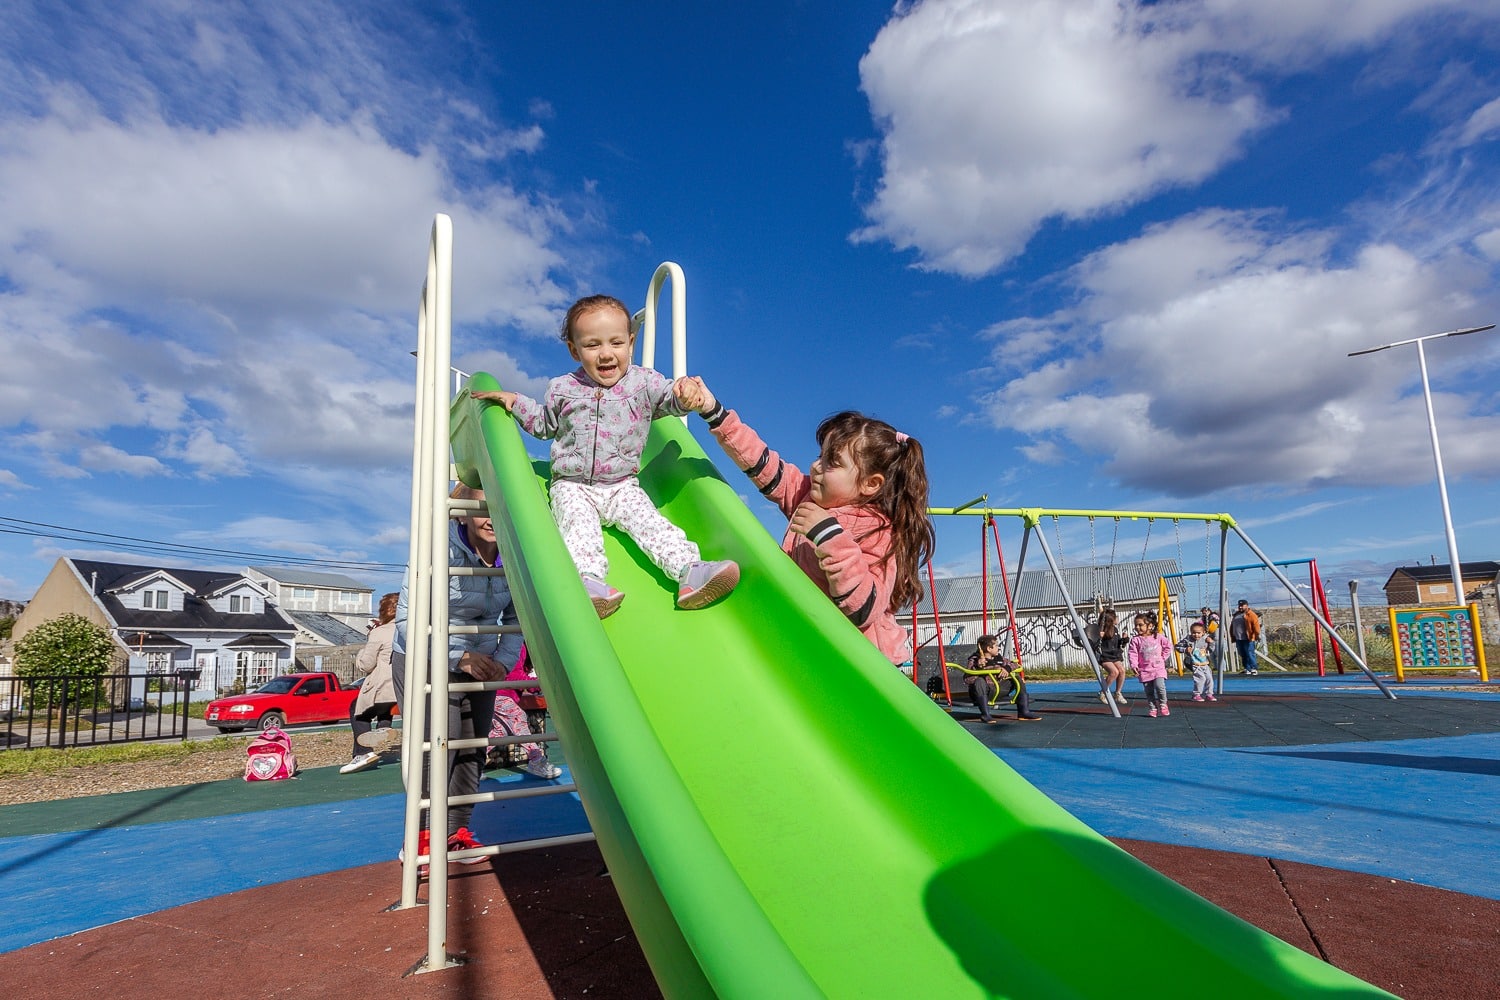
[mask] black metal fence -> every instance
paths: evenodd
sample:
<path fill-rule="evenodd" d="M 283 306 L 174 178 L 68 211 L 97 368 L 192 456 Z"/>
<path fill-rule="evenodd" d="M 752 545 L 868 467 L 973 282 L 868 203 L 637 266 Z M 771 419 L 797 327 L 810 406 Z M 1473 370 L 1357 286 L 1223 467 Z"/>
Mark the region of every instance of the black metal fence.
<path fill-rule="evenodd" d="M 198 678 L 198 671 L 184 671 L 172 674 L 150 674 L 61 675 L 38 677 L 0 677 L 0 750 L 74 747 L 187 738 L 189 698 Z"/>

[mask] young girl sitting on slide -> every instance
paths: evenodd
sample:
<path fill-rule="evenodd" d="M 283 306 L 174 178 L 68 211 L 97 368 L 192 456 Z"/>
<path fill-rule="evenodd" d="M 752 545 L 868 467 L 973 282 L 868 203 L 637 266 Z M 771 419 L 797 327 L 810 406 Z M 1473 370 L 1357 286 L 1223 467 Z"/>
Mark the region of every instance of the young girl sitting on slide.
<path fill-rule="evenodd" d="M 580 368 L 551 381 L 541 402 L 511 391 L 473 392 L 473 398 L 498 402 L 534 437 L 551 440 L 552 513 L 600 619 L 617 611 L 625 595 L 605 582 L 608 566 L 601 526 L 616 525 L 636 542 L 644 554 L 678 584 L 677 607 L 697 610 L 730 592 L 739 581 L 739 567 L 730 560 L 702 561 L 697 545 L 658 511 L 636 479 L 652 419 L 662 415 L 686 415 L 687 407 L 674 396 L 674 384 L 656 371 L 631 364 L 635 336 L 628 311 L 620 300 L 603 294 L 581 298 L 569 308 L 560 335 Z"/>
<path fill-rule="evenodd" d="M 928 485 L 921 443 L 882 421 L 847 410 L 825 419 L 816 430 L 819 454 L 808 475 L 785 461 L 731 410 L 726 410 L 697 376 L 679 381 L 679 400 L 702 415 L 725 452 L 790 519 L 781 547 L 858 629 L 898 666 L 912 660 L 910 638 L 894 617 L 894 610 L 920 596 L 919 565 L 932 554 L 935 534 L 927 517 Z"/>

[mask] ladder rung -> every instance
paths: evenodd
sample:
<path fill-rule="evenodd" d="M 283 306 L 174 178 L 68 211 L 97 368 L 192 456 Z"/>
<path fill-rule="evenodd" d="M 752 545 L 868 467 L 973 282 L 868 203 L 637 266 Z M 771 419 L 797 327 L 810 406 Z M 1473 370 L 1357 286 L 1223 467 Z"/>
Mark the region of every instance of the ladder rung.
<path fill-rule="evenodd" d="M 577 791 L 577 784 L 569 782 L 564 784 L 551 784 L 493 791 L 465 795 L 449 796 L 448 806 L 469 805 L 514 799 L 573 793 Z M 431 799 L 420 799 L 419 806 L 425 810 L 431 809 Z"/>
<path fill-rule="evenodd" d="M 449 635 L 488 635 L 519 634 L 523 631 L 520 625 L 464 625 L 460 626 L 449 626 Z"/>
<path fill-rule="evenodd" d="M 559 740 L 558 734 L 547 733 L 538 733 L 511 737 L 492 737 L 453 739 L 448 740 L 448 750 L 472 749 L 478 747 L 500 746 L 530 742 L 555 742 Z M 430 750 L 432 745 L 429 740 L 423 743 L 423 751 Z"/>
<path fill-rule="evenodd" d="M 485 566 L 483 567 L 450 567 L 448 571 L 450 577 L 505 577 L 505 570 L 504 566 Z"/>
<path fill-rule="evenodd" d="M 448 852 L 447 858 L 454 861 L 472 858 L 480 858 L 542 848 L 592 842 L 597 838 L 591 831 L 587 833 L 576 834 L 491 845 L 459 851 Z M 430 863 L 430 855 L 421 855 L 416 858 L 416 864 Z"/>
<path fill-rule="evenodd" d="M 467 692 L 485 690 L 532 690 L 539 689 L 541 685 L 539 680 L 531 679 L 511 681 L 504 680 L 498 681 L 474 681 L 450 682 L 449 687 L 450 692 L 455 691 Z M 430 694 L 433 686 L 429 683 L 424 686 L 424 693 Z"/>

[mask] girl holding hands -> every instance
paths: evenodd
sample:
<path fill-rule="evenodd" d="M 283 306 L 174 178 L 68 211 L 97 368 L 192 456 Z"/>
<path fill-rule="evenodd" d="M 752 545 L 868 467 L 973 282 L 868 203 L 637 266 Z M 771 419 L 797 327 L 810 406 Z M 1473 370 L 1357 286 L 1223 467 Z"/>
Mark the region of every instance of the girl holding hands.
<path fill-rule="evenodd" d="M 731 410 L 725 408 L 699 377 L 679 379 L 677 393 L 680 404 L 703 415 L 713 435 L 731 459 L 790 520 L 781 547 L 847 618 L 897 666 L 912 660 L 911 639 L 895 618 L 896 609 L 920 596 L 919 566 L 934 551 L 934 531 L 927 517 L 928 485 L 921 443 L 884 422 L 849 410 L 827 417 L 815 432 L 820 454 L 807 473 L 785 461 Z"/>

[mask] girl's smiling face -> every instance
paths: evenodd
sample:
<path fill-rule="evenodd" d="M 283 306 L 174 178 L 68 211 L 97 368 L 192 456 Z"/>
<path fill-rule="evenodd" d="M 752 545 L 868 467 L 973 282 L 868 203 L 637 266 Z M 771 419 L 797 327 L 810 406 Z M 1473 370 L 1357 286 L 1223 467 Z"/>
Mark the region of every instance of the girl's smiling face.
<path fill-rule="evenodd" d="M 1136 619 L 1134 623 L 1135 632 L 1140 635 L 1146 635 L 1149 631 L 1149 622 L 1145 619 Z"/>
<path fill-rule="evenodd" d="M 607 389 L 619 382 L 627 371 L 631 362 L 634 337 L 630 329 L 630 318 L 615 307 L 600 307 L 584 313 L 574 319 L 568 342 L 569 351 L 573 358 L 580 362 L 589 378 Z"/>
<path fill-rule="evenodd" d="M 811 498 L 818 506 L 827 509 L 866 502 L 877 493 L 885 477 L 879 473 L 869 476 L 862 476 L 855 464 L 847 446 L 837 451 L 821 455 L 810 468 Z"/>

